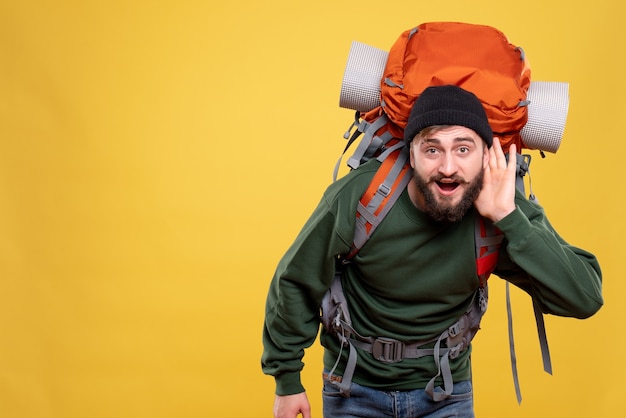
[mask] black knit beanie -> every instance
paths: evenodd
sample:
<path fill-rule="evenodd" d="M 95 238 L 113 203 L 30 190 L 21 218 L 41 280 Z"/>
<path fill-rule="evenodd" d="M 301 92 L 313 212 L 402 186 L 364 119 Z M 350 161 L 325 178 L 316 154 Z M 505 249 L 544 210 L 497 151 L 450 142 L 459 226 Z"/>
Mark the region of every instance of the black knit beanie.
<path fill-rule="evenodd" d="M 407 125 L 404 131 L 404 139 L 409 144 L 419 132 L 427 127 L 437 125 L 454 125 L 467 127 L 473 130 L 491 147 L 493 140 L 493 133 L 488 121 L 485 110 L 479 100 L 474 94 L 454 85 L 447 85 L 443 86 L 434 86 L 426 88 L 416 100 L 410 114 Z"/>

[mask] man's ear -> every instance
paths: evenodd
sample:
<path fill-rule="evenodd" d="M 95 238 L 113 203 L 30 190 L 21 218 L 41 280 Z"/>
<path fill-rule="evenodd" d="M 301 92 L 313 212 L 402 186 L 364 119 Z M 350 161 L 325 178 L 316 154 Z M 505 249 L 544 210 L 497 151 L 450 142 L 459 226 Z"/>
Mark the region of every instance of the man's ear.
<path fill-rule="evenodd" d="M 413 148 L 413 141 L 412 141 L 407 145 L 409 148 L 410 160 L 410 164 L 413 169 L 415 169 L 415 160 Z"/>

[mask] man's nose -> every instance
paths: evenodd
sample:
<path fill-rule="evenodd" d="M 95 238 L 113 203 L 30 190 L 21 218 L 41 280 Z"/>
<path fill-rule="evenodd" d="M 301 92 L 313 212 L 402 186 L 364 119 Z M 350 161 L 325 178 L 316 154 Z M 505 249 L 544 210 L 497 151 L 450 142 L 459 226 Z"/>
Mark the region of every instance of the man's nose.
<path fill-rule="evenodd" d="M 443 176 L 449 177 L 456 173 L 458 169 L 458 166 L 454 157 L 450 154 L 447 153 L 443 155 L 439 169 L 439 171 Z"/>

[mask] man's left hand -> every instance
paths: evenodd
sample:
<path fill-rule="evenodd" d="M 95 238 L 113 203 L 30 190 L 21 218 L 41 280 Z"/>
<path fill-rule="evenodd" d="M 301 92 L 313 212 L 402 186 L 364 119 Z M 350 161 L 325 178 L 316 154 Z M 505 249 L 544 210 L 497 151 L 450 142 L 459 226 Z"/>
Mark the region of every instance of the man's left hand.
<path fill-rule="evenodd" d="M 499 221 L 515 210 L 515 200 L 516 174 L 517 168 L 516 147 L 513 143 L 509 149 L 509 156 L 508 163 L 498 138 L 494 138 L 492 147 L 489 150 L 489 158 L 484 173 L 483 187 L 474 204 L 480 214 L 485 217 L 495 222 Z"/>

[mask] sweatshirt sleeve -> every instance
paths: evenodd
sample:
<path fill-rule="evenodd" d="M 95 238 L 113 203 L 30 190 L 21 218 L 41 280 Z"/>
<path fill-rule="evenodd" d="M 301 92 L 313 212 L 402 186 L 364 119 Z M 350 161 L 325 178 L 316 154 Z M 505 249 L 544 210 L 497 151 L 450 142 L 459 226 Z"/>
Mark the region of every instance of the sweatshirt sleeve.
<path fill-rule="evenodd" d="M 275 377 L 277 395 L 285 395 L 299 393 L 304 391 L 300 378 L 300 373 L 304 365 L 302 360 L 305 349 L 312 345 L 316 338 L 319 328 L 319 306 L 324 294 L 329 287 L 335 273 L 336 255 L 346 252 L 352 242 L 346 239 L 349 235 L 350 225 L 338 219 L 337 200 L 329 197 L 327 192 L 292 244 L 278 264 L 267 295 L 263 338 L 264 349 L 261 360 L 263 372 Z"/>
<path fill-rule="evenodd" d="M 534 298 L 544 313 L 579 318 L 586 318 L 597 312 L 603 304 L 602 289 L 602 275 L 598 261 L 593 254 L 569 244 L 561 238 L 550 224 L 542 208 L 533 202 L 518 196 L 517 209 L 495 225 L 504 233 L 506 251 L 501 254 L 496 274 L 527 292 Z"/>

